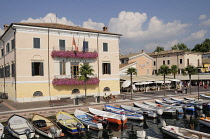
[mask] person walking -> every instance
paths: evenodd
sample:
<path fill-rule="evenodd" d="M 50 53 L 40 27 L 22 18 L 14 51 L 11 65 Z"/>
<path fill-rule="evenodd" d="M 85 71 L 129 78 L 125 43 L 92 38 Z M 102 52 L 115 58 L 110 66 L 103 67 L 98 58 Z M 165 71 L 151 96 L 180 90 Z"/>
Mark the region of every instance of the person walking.
<path fill-rule="evenodd" d="M 207 84 L 205 84 L 204 86 L 205 92 L 207 89 Z"/>

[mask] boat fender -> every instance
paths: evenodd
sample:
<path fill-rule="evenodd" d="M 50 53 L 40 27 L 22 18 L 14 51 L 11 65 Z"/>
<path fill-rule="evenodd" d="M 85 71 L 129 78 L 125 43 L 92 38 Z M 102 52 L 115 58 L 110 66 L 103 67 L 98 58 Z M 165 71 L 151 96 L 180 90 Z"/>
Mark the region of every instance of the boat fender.
<path fill-rule="evenodd" d="M 25 133 L 28 138 L 29 138 L 30 134 L 30 129 L 25 129 Z"/>
<path fill-rule="evenodd" d="M 39 135 L 37 134 L 35 134 L 35 138 L 39 139 L 37 138 L 39 138 Z"/>
<path fill-rule="evenodd" d="M 77 123 L 76 126 L 78 131 L 81 132 L 82 130 L 82 124 L 81 123 Z"/>
<path fill-rule="evenodd" d="M 60 133 L 61 138 L 62 137 L 66 135 L 64 133 Z"/>

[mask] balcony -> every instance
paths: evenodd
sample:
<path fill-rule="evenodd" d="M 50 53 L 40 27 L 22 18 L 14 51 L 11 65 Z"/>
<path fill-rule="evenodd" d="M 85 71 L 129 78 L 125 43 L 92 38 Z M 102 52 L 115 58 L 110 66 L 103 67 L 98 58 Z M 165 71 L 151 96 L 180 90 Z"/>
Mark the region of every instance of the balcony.
<path fill-rule="evenodd" d="M 54 57 L 67 58 L 83 58 L 90 59 L 97 58 L 98 56 L 98 54 L 95 49 L 92 49 L 84 50 L 83 47 L 78 47 L 75 49 L 72 48 L 74 47 L 66 47 L 65 50 L 59 50 L 59 47 L 54 47 L 52 52 L 51 55 L 54 59 Z"/>
<path fill-rule="evenodd" d="M 84 80 L 80 80 L 79 77 L 81 76 L 67 75 L 55 75 L 55 77 L 52 82 L 53 85 L 60 86 L 64 86 L 68 85 L 66 86 L 73 85 L 83 85 L 85 84 Z M 91 76 L 86 82 L 86 84 L 90 84 L 94 85 L 95 84 L 99 84 L 100 80 L 95 76 Z"/>

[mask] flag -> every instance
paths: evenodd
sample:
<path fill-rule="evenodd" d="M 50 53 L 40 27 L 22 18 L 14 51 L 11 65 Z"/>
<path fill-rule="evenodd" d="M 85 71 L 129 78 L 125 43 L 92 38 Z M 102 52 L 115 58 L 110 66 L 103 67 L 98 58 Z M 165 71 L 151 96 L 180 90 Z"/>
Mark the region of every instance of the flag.
<path fill-rule="evenodd" d="M 72 46 L 74 46 L 75 48 L 76 51 L 78 48 L 77 49 L 76 44 L 74 37 L 73 36 Z"/>

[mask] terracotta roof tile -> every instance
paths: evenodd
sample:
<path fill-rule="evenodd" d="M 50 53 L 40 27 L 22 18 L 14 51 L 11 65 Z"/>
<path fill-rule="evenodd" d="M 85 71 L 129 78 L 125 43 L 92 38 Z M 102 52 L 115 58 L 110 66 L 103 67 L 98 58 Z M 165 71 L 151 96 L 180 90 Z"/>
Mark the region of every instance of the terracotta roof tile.
<path fill-rule="evenodd" d="M 139 53 L 134 53 L 126 55 L 121 55 L 120 58 L 121 59 L 125 58 L 129 58 L 142 53 L 143 52 Z"/>

